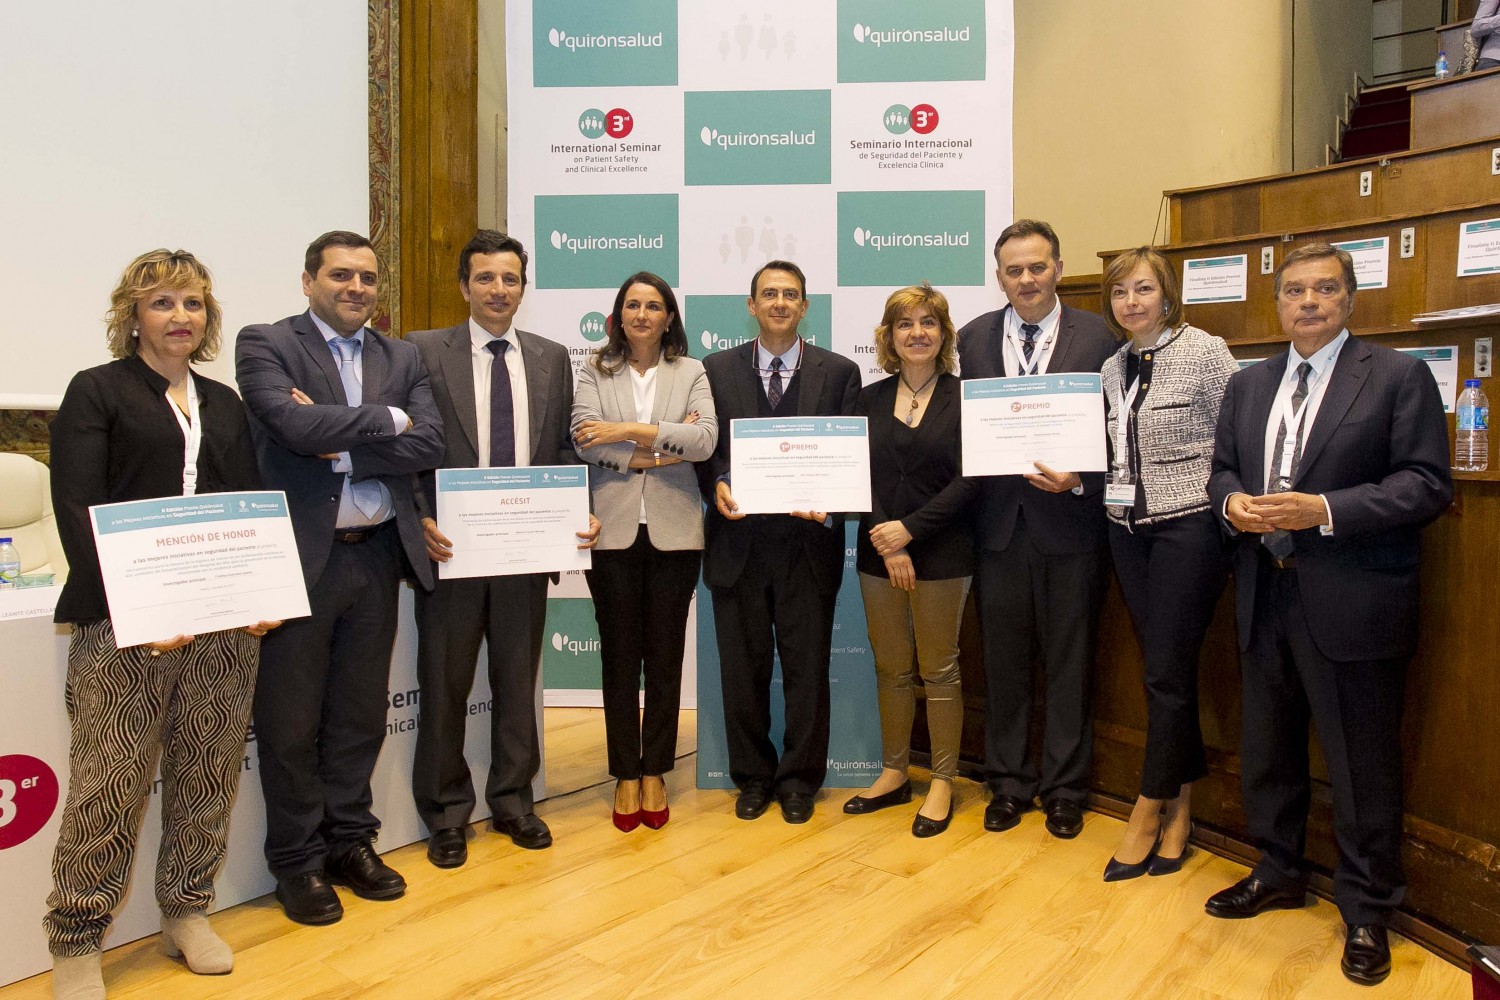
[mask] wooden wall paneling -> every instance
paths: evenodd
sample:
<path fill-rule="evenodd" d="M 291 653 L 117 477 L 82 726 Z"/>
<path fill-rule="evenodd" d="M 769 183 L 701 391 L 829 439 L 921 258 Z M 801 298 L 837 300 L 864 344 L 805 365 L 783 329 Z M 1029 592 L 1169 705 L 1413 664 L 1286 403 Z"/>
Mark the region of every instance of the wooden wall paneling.
<path fill-rule="evenodd" d="M 1443 211 L 1449 208 L 1489 201 L 1500 201 L 1500 174 L 1492 174 L 1492 150 L 1500 145 L 1500 137 L 1490 141 L 1449 148 L 1426 155 L 1394 158 L 1382 172 L 1380 195 L 1382 213 L 1390 215 L 1405 215 Z"/>
<path fill-rule="evenodd" d="M 1412 101 L 1411 144 L 1414 149 L 1462 142 L 1484 136 L 1500 135 L 1500 70 L 1493 69 L 1440 80 L 1426 81 L 1408 86 Z"/>
<path fill-rule="evenodd" d="M 477 228 L 477 0 L 420 0 L 402 5 L 400 29 L 401 46 L 400 185 L 401 197 L 399 257 L 403 332 L 452 325 L 468 315 L 456 285 L 457 252 Z"/>
<path fill-rule="evenodd" d="M 1171 196 L 1173 225 L 1171 240 L 1175 243 L 1222 239 L 1263 231 L 1259 187 L 1253 183 L 1233 187 L 1210 189 Z"/>
<path fill-rule="evenodd" d="M 1460 224 L 1500 216 L 1500 204 L 1479 209 L 1436 216 L 1424 224 L 1418 238 L 1424 240 L 1417 257 L 1425 260 L 1427 280 L 1426 310 L 1435 310 L 1500 302 L 1500 276 L 1492 275 L 1459 277 L 1457 268 Z"/>
<path fill-rule="evenodd" d="M 1372 167 L 1364 167 L 1373 171 L 1371 194 L 1363 197 L 1359 194 L 1359 171 L 1354 169 L 1321 171 L 1268 182 L 1260 186 L 1262 232 L 1291 232 L 1333 224 L 1347 220 L 1371 218 L 1382 214 L 1379 205 L 1380 171 Z"/>

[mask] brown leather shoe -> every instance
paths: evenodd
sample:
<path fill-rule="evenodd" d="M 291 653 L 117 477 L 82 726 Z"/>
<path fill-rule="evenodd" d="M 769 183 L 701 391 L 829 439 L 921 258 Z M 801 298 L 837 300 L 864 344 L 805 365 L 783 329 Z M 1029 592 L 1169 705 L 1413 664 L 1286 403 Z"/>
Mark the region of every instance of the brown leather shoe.
<path fill-rule="evenodd" d="M 1205 910 L 1209 915 L 1226 919 L 1240 919 L 1249 918 L 1271 909 L 1297 909 L 1307 905 L 1307 890 L 1305 885 L 1295 885 L 1281 888 L 1273 887 L 1252 875 L 1241 880 L 1234 885 L 1215 894 L 1205 903 Z"/>

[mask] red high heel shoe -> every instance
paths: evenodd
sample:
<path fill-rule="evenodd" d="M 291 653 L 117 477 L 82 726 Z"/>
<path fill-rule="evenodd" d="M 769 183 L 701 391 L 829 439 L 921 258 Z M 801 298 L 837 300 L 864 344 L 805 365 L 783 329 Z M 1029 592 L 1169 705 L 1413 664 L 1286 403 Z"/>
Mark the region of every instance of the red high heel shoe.
<path fill-rule="evenodd" d="M 642 808 L 641 813 L 641 820 L 649 829 L 659 830 L 667 823 L 670 816 L 670 806 L 664 804 L 663 808 L 659 811 Z M 665 798 L 665 780 L 659 776 L 651 776 L 662 785 L 663 798 Z M 643 780 L 642 795 L 642 800 L 644 803 L 644 782 Z"/>
<path fill-rule="evenodd" d="M 650 826 L 650 820 L 644 818 L 648 815 L 639 810 L 627 814 L 612 810 L 612 819 L 614 826 L 622 832 L 629 833 L 635 829 L 645 820 Z M 662 823 L 666 822 L 663 817 Z"/>

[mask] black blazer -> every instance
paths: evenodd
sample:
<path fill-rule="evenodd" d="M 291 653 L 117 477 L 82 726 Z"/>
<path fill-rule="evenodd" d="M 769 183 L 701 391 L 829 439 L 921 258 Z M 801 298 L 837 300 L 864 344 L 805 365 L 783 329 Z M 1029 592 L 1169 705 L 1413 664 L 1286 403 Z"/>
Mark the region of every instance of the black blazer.
<path fill-rule="evenodd" d="M 1452 494 L 1446 422 L 1438 387 L 1426 364 L 1393 350 L 1350 338 L 1341 350 L 1305 444 L 1292 489 L 1327 497 L 1335 534 L 1325 538 L 1316 527 L 1293 532 L 1297 579 L 1313 640 L 1325 657 L 1337 661 L 1371 660 L 1411 656 L 1416 647 L 1418 616 L 1419 529 L 1448 507 Z M 1209 493 L 1215 514 L 1233 534 L 1222 513 L 1226 499 L 1235 492 L 1258 496 L 1265 492 L 1265 438 L 1272 407 L 1289 358 L 1286 351 L 1231 376 L 1219 415 Z M 1247 648 L 1251 637 L 1261 536 L 1247 533 L 1240 537 L 1235 557 L 1238 622 L 1241 649 Z"/>
<path fill-rule="evenodd" d="M 318 583 L 333 544 L 343 477 L 322 454 L 350 452 L 355 480 L 378 478 L 391 494 L 403 549 L 420 585 L 431 590 L 432 576 L 413 496 L 413 474 L 433 468 L 443 456 L 443 428 L 417 347 L 366 328 L 362 367 L 362 404 L 348 407 L 334 355 L 307 312 L 272 324 L 245 327 L 236 342 L 236 371 L 265 486 L 286 491 L 306 584 L 310 589 Z M 402 408 L 412 420 L 411 429 L 397 435 L 387 406 Z M 298 405 L 290 395 L 294 387 L 311 397 L 316 405 Z"/>
<path fill-rule="evenodd" d="M 137 356 L 131 357 L 79 372 L 71 381 L 51 426 L 51 490 L 58 531 L 69 565 L 69 575 L 56 606 L 54 621 L 82 623 L 109 617 L 88 506 L 181 495 L 184 437 L 166 396 L 168 382 Z M 198 460 L 198 494 L 261 489 L 261 481 L 241 402 L 231 388 L 193 372 L 203 433 Z"/>
<path fill-rule="evenodd" d="M 893 413 L 900 379 L 896 374 L 864 388 L 859 394 L 855 413 L 868 417 L 871 461 L 872 511 L 861 515 L 855 562 L 859 572 L 886 577 L 885 563 L 870 541 L 869 532 L 876 524 L 899 519 L 913 538 L 907 547 L 918 579 L 935 580 L 972 576 L 974 559 L 974 538 L 969 506 L 979 490 L 980 480 L 961 477 L 960 379 L 951 374 L 939 375 L 922 421 L 910 431 L 914 440 L 904 456 L 894 447 L 897 433 L 908 433 Z"/>
<path fill-rule="evenodd" d="M 981 477 L 979 508 L 975 517 L 980 548 L 996 551 L 1005 549 L 1010 543 L 1019 510 L 1024 504 L 1026 521 L 1032 526 L 1031 539 L 1039 551 L 1050 554 L 1082 553 L 1107 544 L 1107 519 L 1101 495 L 1104 482 L 1103 472 L 1082 472 L 1083 494 L 1049 493 L 1030 485 L 1021 475 Z M 1099 315 L 1062 305 L 1058 333 L 1047 369 L 1048 373 L 1077 372 L 1097 373 L 1119 345 Z M 959 331 L 958 351 L 963 379 L 1004 377 L 1003 347 L 1005 308 L 973 319 Z"/>
<path fill-rule="evenodd" d="M 731 419 L 760 417 L 760 401 L 765 396 L 755 365 L 755 340 L 708 356 L 704 361 L 718 419 L 719 433 L 713 456 L 697 465 L 700 486 L 706 501 L 704 579 L 709 586 L 731 587 L 739 578 L 751 553 L 752 519 L 730 521 L 718 513 L 715 497 L 717 479 L 730 471 Z M 858 366 L 851 360 L 805 342 L 801 366 L 788 387 L 798 385 L 797 416 L 852 415 L 861 383 Z M 824 594 L 836 593 L 842 581 L 844 541 L 843 513 L 832 512 L 831 526 L 798 519 L 796 529 L 814 573 L 816 587 Z M 758 558 L 776 558 L 775 553 L 758 553 Z"/>

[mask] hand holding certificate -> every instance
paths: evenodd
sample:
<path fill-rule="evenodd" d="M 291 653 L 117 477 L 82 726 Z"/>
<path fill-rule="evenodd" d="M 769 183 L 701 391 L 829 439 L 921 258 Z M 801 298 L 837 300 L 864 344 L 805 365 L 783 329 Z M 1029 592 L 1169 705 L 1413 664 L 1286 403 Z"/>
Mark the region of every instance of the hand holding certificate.
<path fill-rule="evenodd" d="M 1105 417 L 1100 375 L 1089 373 L 1060 374 L 965 380 L 962 384 L 962 467 L 964 476 L 1037 475 L 1040 466 L 1069 472 L 1102 471 L 1106 469 Z"/>
<path fill-rule="evenodd" d="M 430 554 L 449 554 L 447 560 L 439 560 L 439 577 L 444 579 L 554 572 L 591 567 L 590 552 L 580 546 L 580 526 L 591 525 L 587 468 L 581 465 L 504 468 L 440 469 L 436 471 L 437 523 L 425 525 Z"/>
<path fill-rule="evenodd" d="M 754 418 L 731 420 L 731 478 L 733 497 L 739 513 L 862 512 L 870 510 L 870 464 L 866 417 L 832 417 Z"/>
<path fill-rule="evenodd" d="M 122 648 L 151 642 L 166 650 L 184 644 L 175 640 L 206 632 L 261 624 L 310 614 L 307 594 L 284 493 L 278 491 L 209 494 L 91 506 L 90 516 L 117 645 Z"/>

